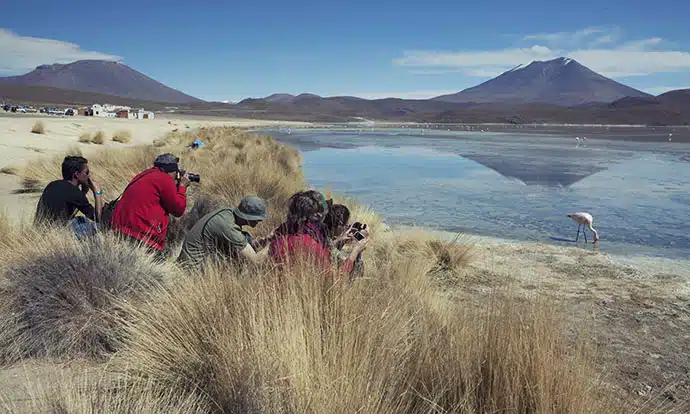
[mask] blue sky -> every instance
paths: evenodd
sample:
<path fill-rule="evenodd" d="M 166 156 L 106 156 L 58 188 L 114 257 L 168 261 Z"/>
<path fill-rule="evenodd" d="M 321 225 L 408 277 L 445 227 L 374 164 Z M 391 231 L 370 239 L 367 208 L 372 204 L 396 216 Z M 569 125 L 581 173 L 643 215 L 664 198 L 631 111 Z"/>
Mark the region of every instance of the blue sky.
<path fill-rule="evenodd" d="M 654 94 L 677 88 L 690 88 L 690 2 L 675 0 L 641 1 L 582 0 L 575 2 L 498 0 L 473 2 L 447 1 L 387 1 L 369 2 L 354 0 L 345 2 L 307 1 L 217 2 L 213 1 L 81 2 L 41 1 L 7 1 L 0 7 L 0 76 L 25 73 L 42 63 L 64 63 L 80 59 L 95 58 L 118 60 L 172 87 L 206 100 L 240 100 L 247 97 L 260 97 L 277 92 L 293 93 L 310 92 L 325 96 L 352 95 L 370 98 L 388 97 L 425 98 L 473 86 L 519 64 L 564 55 L 619 81 Z"/>

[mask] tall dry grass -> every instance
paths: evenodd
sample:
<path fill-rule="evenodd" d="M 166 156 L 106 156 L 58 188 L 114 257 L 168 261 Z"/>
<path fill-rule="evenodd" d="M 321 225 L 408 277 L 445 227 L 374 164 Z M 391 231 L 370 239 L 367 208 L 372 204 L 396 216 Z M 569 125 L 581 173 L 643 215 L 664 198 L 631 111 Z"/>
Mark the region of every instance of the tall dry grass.
<path fill-rule="evenodd" d="M 114 199 L 123 191 L 127 184 L 138 172 L 151 167 L 157 155 L 168 151 L 181 158 L 181 167 L 189 171 L 201 174 L 201 184 L 191 184 L 188 193 L 188 204 L 191 208 L 198 198 L 214 200 L 216 206 L 235 206 L 246 195 L 254 194 L 266 199 L 269 219 L 255 229 L 259 237 L 267 234 L 282 222 L 289 197 L 306 186 L 301 168 L 299 153 L 295 149 L 282 146 L 270 137 L 254 136 L 242 129 L 227 127 L 221 127 L 171 133 L 153 145 L 119 149 L 107 148 L 99 153 L 88 157 L 92 176 L 104 189 L 107 201 Z M 28 191 L 40 191 L 47 183 L 60 177 L 60 165 L 65 155 L 82 155 L 80 148 L 70 148 L 65 154 L 48 159 L 29 161 L 20 173 L 24 189 Z M 206 147 L 192 150 L 189 146 L 198 136 L 204 140 Z M 171 231 L 171 235 L 179 235 L 183 233 Z M 169 239 L 174 244 L 180 239 Z"/>
<path fill-rule="evenodd" d="M 0 389 L 0 407 L 9 413 L 53 414 L 70 413 L 99 414 L 104 413 L 160 413 L 181 414 L 204 413 L 203 407 L 192 394 L 180 395 L 170 391 L 159 393 L 146 382 L 116 377 L 101 369 L 82 368 L 73 373 L 67 373 L 63 370 L 57 371 L 43 370 L 39 379 L 25 384 L 18 389 L 24 398 L 16 398 L 16 391 Z M 27 372 L 23 375 L 36 375 L 36 372 Z"/>
<path fill-rule="evenodd" d="M 127 381 L 116 386 L 103 385 L 90 378 L 86 387 L 58 389 L 37 399 L 35 406 L 58 412 L 76 410 L 109 412 L 158 411 L 220 412 L 409 413 L 561 412 L 566 413 L 613 412 L 596 389 L 596 379 L 585 346 L 572 348 L 564 341 L 558 316 L 551 303 L 496 299 L 480 307 L 448 301 L 438 294 L 433 279 L 435 273 L 456 271 L 471 261 L 471 248 L 464 243 L 441 242 L 420 234 L 405 236 L 387 231 L 378 214 L 352 200 L 336 198 L 350 207 L 353 220 L 369 223 L 373 240 L 365 254 L 364 275 L 351 283 L 334 281 L 310 263 L 293 263 L 287 267 L 210 268 L 202 274 L 176 276 L 182 271 L 171 267 L 163 274 L 170 281 L 165 289 L 152 285 L 131 297 L 135 269 L 147 268 L 145 256 L 129 259 L 122 246 L 50 241 L 23 237 L 22 232 L 7 228 L 11 255 L 2 259 L 4 289 L 0 291 L 0 320 L 5 314 L 4 339 L 10 359 L 35 355 L 100 357 L 117 349 L 107 368 L 120 373 Z M 172 241 L 179 243 L 189 225 L 204 212 L 221 205 L 234 205 L 246 194 L 256 194 L 267 200 L 270 220 L 256 229 L 257 236 L 265 235 L 284 219 L 287 198 L 305 187 L 298 153 L 266 137 L 256 137 L 235 128 L 216 128 L 172 133 L 153 145 L 122 149 L 107 149 L 89 158 L 91 172 L 112 200 L 136 173 L 150 166 L 158 153 L 171 152 L 180 157 L 183 168 L 201 175 L 201 183 L 189 188 L 191 214 L 171 226 Z M 25 184 L 38 188 L 59 176 L 61 156 L 47 162 L 28 164 L 21 174 Z M 197 137 L 208 146 L 193 151 L 187 147 Z M 6 316 L 18 312 L 27 316 L 21 324 Z M 47 289 L 45 298 L 29 288 L 34 285 Z M 92 338 L 115 338 L 107 347 Z M 67 271 L 56 271 L 61 262 Z"/>
<path fill-rule="evenodd" d="M 128 343 L 112 362 L 130 377 L 151 382 L 157 390 L 174 390 L 179 395 L 196 394 L 210 412 L 417 413 L 442 412 L 544 412 L 577 413 L 609 412 L 596 395 L 587 356 L 582 349 L 570 350 L 560 334 L 558 320 L 547 303 L 492 302 L 480 310 L 446 302 L 437 294 L 426 275 L 433 267 L 433 261 L 405 260 L 369 268 L 366 277 L 353 284 L 334 283 L 309 263 L 293 263 L 287 270 L 264 269 L 259 273 L 214 269 L 197 278 L 182 282 L 175 290 L 155 293 L 144 306 L 128 308 L 135 322 L 128 325 Z"/>
<path fill-rule="evenodd" d="M 18 231 L 6 226 L 0 226 L 4 241 L 0 246 L 3 250 L 2 264 L 3 278 L 0 288 L 0 364 L 12 363 L 34 357 L 63 359 L 68 358 L 85 358 L 100 360 L 117 349 L 121 339 L 119 319 L 123 316 L 118 304 L 118 299 L 133 301 L 142 296 L 146 290 L 158 286 L 169 277 L 174 277 L 176 269 L 157 264 L 141 249 L 134 249 L 111 234 L 102 234 L 90 241 L 79 241 L 66 229 L 31 228 L 27 226 Z"/>

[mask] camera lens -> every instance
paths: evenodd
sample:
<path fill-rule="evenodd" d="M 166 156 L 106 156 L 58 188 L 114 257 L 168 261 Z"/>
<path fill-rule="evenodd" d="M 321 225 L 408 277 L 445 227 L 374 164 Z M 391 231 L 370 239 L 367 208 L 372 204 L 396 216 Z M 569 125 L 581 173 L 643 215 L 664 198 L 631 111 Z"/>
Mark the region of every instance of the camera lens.
<path fill-rule="evenodd" d="M 199 183 L 200 181 L 200 174 L 188 173 L 188 177 L 190 181 L 190 182 L 194 182 Z"/>

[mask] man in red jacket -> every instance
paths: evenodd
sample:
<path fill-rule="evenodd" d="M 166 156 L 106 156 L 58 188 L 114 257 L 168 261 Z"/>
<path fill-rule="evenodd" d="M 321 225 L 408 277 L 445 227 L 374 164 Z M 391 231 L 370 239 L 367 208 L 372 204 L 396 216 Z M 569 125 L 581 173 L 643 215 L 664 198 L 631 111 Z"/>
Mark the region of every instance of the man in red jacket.
<path fill-rule="evenodd" d="M 133 241 L 143 243 L 158 254 L 162 258 L 162 254 L 165 243 L 169 220 L 168 214 L 179 217 L 184 214 L 186 207 L 186 191 L 190 181 L 186 172 L 177 183 L 176 177 L 179 171 L 178 166 L 179 158 L 168 153 L 157 156 L 152 168 L 145 170 L 134 177 L 120 199 L 113 213 L 112 222 L 112 227 L 114 231 L 134 240 Z"/>

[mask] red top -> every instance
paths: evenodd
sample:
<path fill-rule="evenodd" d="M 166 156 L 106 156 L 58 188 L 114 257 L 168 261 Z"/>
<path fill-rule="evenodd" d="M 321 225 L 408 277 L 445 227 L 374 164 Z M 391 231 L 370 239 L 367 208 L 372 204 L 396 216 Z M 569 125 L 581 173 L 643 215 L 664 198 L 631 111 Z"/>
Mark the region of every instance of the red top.
<path fill-rule="evenodd" d="M 156 167 L 152 167 L 138 174 L 132 181 L 145 174 L 147 174 L 126 189 L 113 212 L 112 227 L 116 231 L 142 241 L 151 247 L 159 251 L 163 251 L 169 222 L 168 213 L 178 217 L 182 216 L 186 208 L 186 187 L 177 185 L 173 178 Z"/>
<path fill-rule="evenodd" d="M 312 237 L 306 234 L 292 235 L 277 237 L 271 242 L 270 249 L 270 254 L 277 263 L 282 264 L 286 263 L 290 258 L 299 257 L 314 259 L 317 264 L 326 268 L 330 269 L 331 263 L 331 255 L 328 249 L 318 242 Z M 354 266 L 354 260 L 348 259 L 340 265 L 339 272 L 342 274 L 349 274 L 352 270 Z"/>

